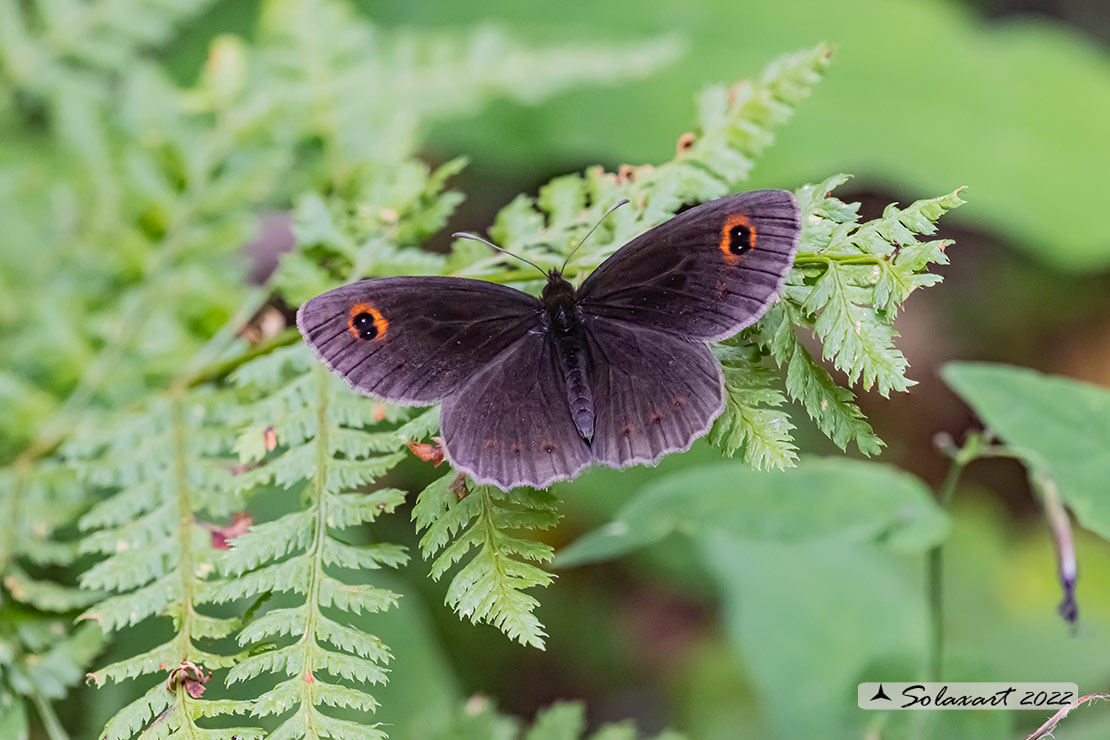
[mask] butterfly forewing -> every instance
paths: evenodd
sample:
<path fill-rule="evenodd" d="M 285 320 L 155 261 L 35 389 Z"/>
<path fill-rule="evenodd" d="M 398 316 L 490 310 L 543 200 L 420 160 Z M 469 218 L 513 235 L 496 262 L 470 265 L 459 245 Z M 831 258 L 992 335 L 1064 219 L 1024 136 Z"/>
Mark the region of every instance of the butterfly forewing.
<path fill-rule="evenodd" d="M 587 278 L 578 292 L 580 308 L 586 313 L 652 327 L 690 338 L 706 340 L 726 337 L 753 323 L 773 301 L 791 267 L 799 233 L 798 206 L 789 191 L 769 190 L 728 196 L 691 209 L 627 243 Z"/>
<path fill-rule="evenodd" d="M 444 277 L 393 277 L 360 281 L 317 296 L 302 306 L 296 318 L 302 335 L 324 363 L 361 392 L 403 404 L 433 404 L 456 389 L 542 321 L 542 306 L 536 298 L 511 288 L 479 280 Z"/>
<path fill-rule="evenodd" d="M 522 485 L 542 488 L 555 481 L 572 477 L 589 464 L 591 456 L 589 447 L 576 430 L 566 400 L 566 387 L 549 334 L 537 330 L 519 339 L 457 391 L 444 399 L 441 414 L 441 427 L 448 456 L 453 466 L 469 474 L 479 483 L 493 483 L 505 489 Z"/>

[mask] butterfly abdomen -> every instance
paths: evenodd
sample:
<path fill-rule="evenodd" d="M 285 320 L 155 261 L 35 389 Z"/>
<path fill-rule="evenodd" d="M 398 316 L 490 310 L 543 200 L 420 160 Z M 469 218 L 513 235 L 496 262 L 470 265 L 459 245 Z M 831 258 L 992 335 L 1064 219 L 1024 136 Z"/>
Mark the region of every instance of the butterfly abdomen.
<path fill-rule="evenodd" d="M 550 332 L 565 380 L 567 400 L 572 419 L 580 436 L 588 442 L 594 435 L 594 400 L 588 381 L 588 361 L 583 320 L 575 300 L 573 287 L 556 273 L 551 275 L 543 294 L 543 300 Z"/>
<path fill-rule="evenodd" d="M 568 402 L 573 421 L 581 437 L 588 442 L 592 438 L 594 427 L 594 407 L 592 393 L 587 382 L 585 343 L 580 335 L 572 335 L 556 341 L 564 368 Z"/>

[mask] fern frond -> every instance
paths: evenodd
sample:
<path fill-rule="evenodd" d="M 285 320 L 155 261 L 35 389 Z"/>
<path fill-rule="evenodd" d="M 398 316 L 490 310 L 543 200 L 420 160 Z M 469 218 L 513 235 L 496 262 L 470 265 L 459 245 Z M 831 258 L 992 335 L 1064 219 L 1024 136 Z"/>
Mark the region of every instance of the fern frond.
<path fill-rule="evenodd" d="M 177 630 L 167 642 L 89 674 L 96 683 L 116 682 L 152 674 L 162 674 L 150 691 L 117 714 L 105 730 L 104 739 L 119 740 L 131 737 L 156 716 L 142 736 L 204 736 L 208 731 L 194 725 L 195 718 L 221 713 L 215 707 L 202 708 L 199 691 L 186 689 L 187 679 L 173 685 L 179 667 L 193 666 L 202 676 L 233 661 L 232 657 L 211 652 L 197 641 L 226 638 L 238 625 L 236 620 L 215 618 L 198 611 L 198 607 L 210 601 L 219 584 L 206 576 L 214 571 L 215 555 L 208 533 L 194 520 L 194 512 L 223 507 L 220 482 L 230 478 L 229 464 L 224 463 L 222 477 L 214 474 L 213 450 L 231 447 L 231 436 L 214 422 L 212 394 L 200 392 L 187 396 L 179 392 L 165 398 L 155 398 L 136 413 L 122 415 L 112 424 L 86 434 L 65 449 L 69 463 L 87 485 L 108 489 L 110 497 L 122 497 L 124 505 L 96 507 L 80 524 L 88 531 L 81 544 L 82 550 L 107 556 L 84 572 L 81 585 L 116 593 L 86 610 L 83 616 L 109 633 L 156 616 L 171 617 Z M 129 522 L 114 514 L 135 508 L 133 487 L 154 498 L 140 517 Z"/>
<path fill-rule="evenodd" d="M 350 616 L 392 609 L 398 597 L 389 590 L 353 580 L 376 568 L 401 566 L 408 558 L 403 548 L 385 543 L 353 544 L 341 534 L 391 511 L 404 500 L 403 492 L 388 488 L 362 494 L 350 490 L 372 482 L 399 461 L 406 440 L 393 431 L 379 429 L 390 421 L 366 416 L 362 407 L 370 405 L 315 361 L 305 346 L 285 348 L 243 366 L 232 379 L 247 399 L 236 411 L 244 419 L 267 421 L 275 443 L 260 459 L 258 450 L 241 439 L 238 448 L 261 467 L 254 469 L 253 486 L 277 482 L 284 487 L 303 487 L 302 507 L 236 537 L 220 568 L 233 577 L 212 596 L 222 602 L 278 592 L 295 593 L 300 605 L 271 610 L 249 621 L 238 636 L 241 645 L 262 651 L 241 661 L 228 672 L 229 684 L 270 673 L 288 677 L 250 703 L 256 717 L 286 715 L 270 738 L 386 737 L 376 726 L 351 724 L 322 712 L 320 708 L 357 708 L 371 713 L 378 705 L 368 689 L 385 682 L 391 654 L 379 639 L 351 623 Z M 250 426 L 242 434 L 258 435 L 257 426 Z"/>
<path fill-rule="evenodd" d="M 71 565 L 78 549 L 60 533 L 86 502 L 71 472 L 51 461 L 35 467 L 20 465 L 0 470 L 0 619 L 0 726 L 14 728 L 3 723 L 22 710 L 24 701 L 38 703 L 40 713 L 50 711 L 49 701 L 63 698 L 67 690 L 80 682 L 88 665 L 102 649 L 105 637 L 95 625 L 72 627 L 73 614 L 101 596 L 42 577 L 42 566 Z"/>
<path fill-rule="evenodd" d="M 710 431 L 709 441 L 720 448 L 731 457 L 742 448 L 745 462 L 757 469 L 781 469 L 792 466 L 797 461 L 797 451 L 790 433 L 795 428 L 781 407 L 787 400 L 775 386 L 777 378 L 773 372 L 762 364 L 760 356 L 749 347 L 722 344 L 717 347 L 717 356 L 722 362 L 725 380 L 726 407 Z"/>
<path fill-rule="evenodd" d="M 805 324 L 798 308 L 789 302 L 779 302 L 770 309 L 756 326 L 756 341 L 769 352 L 778 366 L 786 368 L 785 386 L 789 397 L 800 403 L 822 432 L 843 450 L 853 442 L 866 455 L 878 454 L 883 444 L 857 406 L 852 391 L 840 386 L 826 369 L 812 357 L 795 333 L 794 326 Z"/>
<path fill-rule="evenodd" d="M 101 735 L 101 740 L 121 740 L 135 736 L 154 719 L 167 710 L 175 698 L 166 688 L 164 684 L 160 683 L 150 688 L 145 694 L 115 714 L 106 725 Z"/>
<path fill-rule="evenodd" d="M 774 141 L 774 129 L 786 123 L 800 103 L 809 96 L 831 61 L 833 50 L 825 43 L 813 48 L 781 57 L 770 64 L 755 81 L 744 81 L 728 88 L 716 86 L 705 90 L 698 98 L 698 130 L 686 150 L 679 153 L 675 161 L 691 182 L 699 182 L 695 170 L 706 170 L 719 184 L 703 183 L 705 189 L 696 193 L 698 200 L 708 200 L 733 191 L 748 177 L 755 161 Z"/>
<path fill-rule="evenodd" d="M 944 251 L 949 241 L 920 242 L 917 236 L 936 233 L 935 222 L 946 212 L 964 203 L 957 191 L 941 197 L 916 202 L 903 210 L 890 204 L 880 218 L 859 225 L 856 211 L 828 193 L 847 178 L 837 175 L 826 182 L 801 188 L 797 193 L 802 213 L 803 232 L 795 271 L 785 290 L 786 297 L 800 307 L 814 333 L 822 340 L 822 352 L 854 385 L 857 381 L 865 390 L 875 386 L 884 397 L 893 390 L 904 391 L 915 383 L 906 377 L 907 360 L 893 345 L 898 333 L 892 327 L 898 307 L 915 288 L 938 284 L 940 276 L 927 271 L 931 264 L 948 264 Z"/>
<path fill-rule="evenodd" d="M 913 288 L 935 284 L 940 278 L 927 272 L 930 264 L 943 260 L 942 243 L 919 244 L 914 235 L 933 232 L 936 219 L 960 202 L 956 195 L 917 203 L 904 210 L 889 208 L 880 220 L 857 226 L 857 209 L 825 194 L 843 179 L 831 178 L 828 182 L 798 190 L 803 228 L 799 258 L 778 305 L 752 329 L 718 347 L 726 372 L 726 407 L 709 438 L 729 455 L 742 448 L 747 462 L 759 468 L 792 466 L 797 455 L 778 379 L 759 359 L 767 352 L 786 370 L 785 389 L 840 447 L 853 442 L 868 455 L 878 451 L 881 444 L 854 403 L 851 390 L 841 387 L 809 354 L 794 334 L 796 325 L 812 328 L 823 342 L 824 356 L 866 388 L 878 383 L 881 392 L 909 388 L 906 359 L 893 347 L 895 308 Z M 758 155 L 773 141 L 773 129 L 784 122 L 817 81 L 829 60 L 829 48 L 820 46 L 776 61 L 756 82 L 710 89 L 699 100 L 698 130 L 682 139 L 676 159 L 656 167 L 623 168 L 616 176 L 595 168 L 582 175 L 559 176 L 541 188 L 535 199 L 520 195 L 499 212 L 490 233 L 497 242 L 544 267 L 556 267 L 610 204 L 627 197 L 633 205 L 612 214 L 599 228 L 588 248 L 575 253 L 568 272 L 581 275 L 630 239 L 674 214 L 683 203 L 708 200 L 736 189 Z M 538 623 L 528 619 L 535 604 L 518 596 L 519 586 L 505 575 L 501 605 L 495 608 L 499 586 L 490 582 L 491 558 L 503 557 L 488 533 L 470 523 L 501 502 L 500 493 L 479 487 L 460 502 L 452 501 L 449 476 L 425 490 L 414 511 L 426 558 L 435 557 L 431 573 L 437 578 L 477 547 L 478 555 L 456 576 L 447 598 L 455 609 L 477 621 L 497 620 L 500 608 L 514 615 L 517 637 L 541 645 Z M 505 270 L 502 257 L 460 240 L 446 261 L 453 274 L 470 275 L 531 288 L 538 286 L 531 271 Z M 538 568 L 526 563 L 526 586 L 544 585 Z M 499 575 L 512 574 L 514 566 L 497 566 Z"/>
<path fill-rule="evenodd" d="M 0 530 L 0 572 L 3 576 L 3 587 L 13 600 L 43 612 L 62 613 L 81 608 L 97 598 L 99 594 L 86 592 L 47 580 L 34 577 L 31 573 L 44 566 L 72 564 L 78 555 L 78 547 L 60 532 L 87 506 L 85 495 L 71 471 L 54 461 L 46 461 L 35 467 L 21 466 L 0 470 L 0 510 L 3 520 Z"/>
<path fill-rule="evenodd" d="M 513 531 L 524 529 L 548 529 L 558 523 L 557 501 L 549 492 L 524 490 L 507 493 L 491 486 L 476 486 L 467 491 L 457 488 L 455 473 L 449 473 L 429 485 L 418 497 L 412 513 L 418 530 L 426 530 L 420 544 L 424 558 L 433 560 L 431 574 L 436 581 L 473 552 L 472 556 L 453 576 L 445 600 L 457 613 L 476 623 L 491 623 L 514 640 L 543 649 L 546 633 L 534 613 L 539 601 L 524 591 L 536 587 L 547 587 L 554 577 L 535 564 L 550 561 L 553 555 L 551 546 L 516 536 Z"/>
<path fill-rule="evenodd" d="M 25 570 L 17 564 L 9 563 L 3 578 L 4 588 L 13 601 L 47 613 L 59 614 L 81 609 L 102 596 L 96 592 L 82 591 L 76 588 L 41 578 L 33 577 Z M 43 615 L 46 619 L 51 616 Z"/>

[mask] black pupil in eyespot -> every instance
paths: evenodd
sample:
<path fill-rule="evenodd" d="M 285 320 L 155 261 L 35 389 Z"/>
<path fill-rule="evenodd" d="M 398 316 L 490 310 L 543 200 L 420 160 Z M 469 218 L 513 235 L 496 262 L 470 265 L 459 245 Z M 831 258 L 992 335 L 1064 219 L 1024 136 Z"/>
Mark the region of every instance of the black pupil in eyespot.
<path fill-rule="evenodd" d="M 752 246 L 751 241 L 752 232 L 749 226 L 742 224 L 738 224 L 730 229 L 729 234 L 729 251 L 735 255 L 741 255 L 750 250 Z"/>
<path fill-rule="evenodd" d="M 357 315 L 352 319 L 352 323 L 361 339 L 372 339 L 376 337 L 378 333 L 378 329 L 372 316 L 368 313 L 363 312 Z"/>

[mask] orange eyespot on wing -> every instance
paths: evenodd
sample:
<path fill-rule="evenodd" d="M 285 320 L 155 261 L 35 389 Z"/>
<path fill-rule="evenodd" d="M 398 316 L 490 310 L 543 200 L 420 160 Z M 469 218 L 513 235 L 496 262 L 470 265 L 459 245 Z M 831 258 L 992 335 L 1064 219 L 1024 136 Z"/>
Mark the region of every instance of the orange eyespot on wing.
<path fill-rule="evenodd" d="M 746 216 L 737 214 L 728 217 L 722 226 L 720 248 L 729 264 L 735 264 L 740 257 L 755 247 L 757 239 L 756 231 L 753 222 Z"/>
<path fill-rule="evenodd" d="M 356 339 L 371 340 L 379 340 L 385 337 L 388 326 L 388 320 L 384 318 L 380 311 L 371 304 L 363 302 L 353 305 L 350 309 L 348 315 L 348 330 Z"/>

